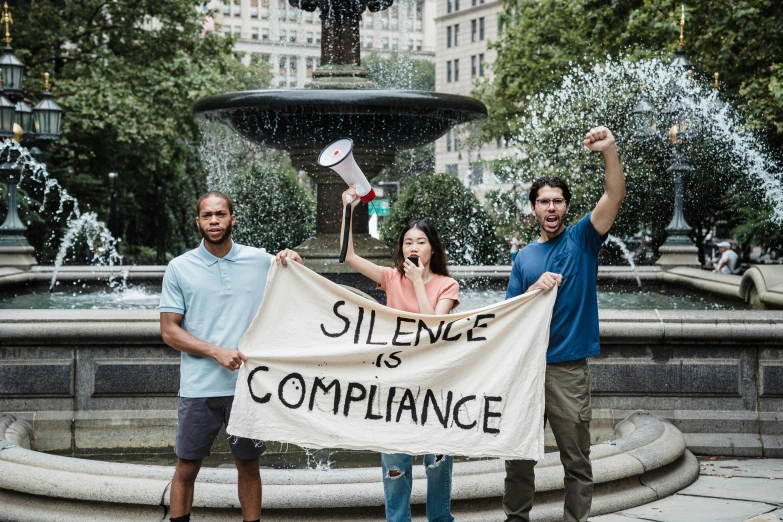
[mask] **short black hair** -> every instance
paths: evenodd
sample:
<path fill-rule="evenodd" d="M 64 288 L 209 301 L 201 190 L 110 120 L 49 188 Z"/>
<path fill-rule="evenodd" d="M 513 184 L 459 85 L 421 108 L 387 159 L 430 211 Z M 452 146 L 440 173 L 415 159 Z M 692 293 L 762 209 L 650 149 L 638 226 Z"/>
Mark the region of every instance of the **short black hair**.
<path fill-rule="evenodd" d="M 233 201 L 229 196 L 224 193 L 217 191 L 209 191 L 200 197 L 197 202 L 197 214 L 200 214 L 200 206 L 203 201 L 208 198 L 213 197 L 217 197 L 221 198 L 225 200 L 227 204 L 229 209 L 230 215 L 234 215 Z"/>
<path fill-rule="evenodd" d="M 566 183 L 566 182 L 557 177 L 552 176 L 550 177 L 543 177 L 536 180 L 532 183 L 529 194 L 529 200 L 531 205 L 535 206 L 535 202 L 539 191 L 541 187 L 546 186 L 554 188 L 561 188 L 566 203 L 569 204 L 572 196 L 571 192 Z"/>

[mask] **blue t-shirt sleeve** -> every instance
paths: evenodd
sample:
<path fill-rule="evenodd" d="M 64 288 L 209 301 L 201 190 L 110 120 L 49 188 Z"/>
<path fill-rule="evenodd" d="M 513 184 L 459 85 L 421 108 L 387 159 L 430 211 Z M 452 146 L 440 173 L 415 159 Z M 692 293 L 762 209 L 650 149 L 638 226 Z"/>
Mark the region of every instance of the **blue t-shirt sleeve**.
<path fill-rule="evenodd" d="M 522 288 L 523 283 L 522 266 L 521 262 L 522 256 L 518 255 L 512 268 L 506 295 L 505 299 L 511 299 L 524 293 L 525 289 Z"/>
<path fill-rule="evenodd" d="M 159 307 L 159 312 L 169 312 L 178 313 L 184 315 L 185 311 L 185 302 L 184 295 L 178 283 L 176 270 L 172 262 L 166 269 L 163 280 L 162 285 L 161 297 Z"/>
<path fill-rule="evenodd" d="M 600 249 L 607 237 L 608 233 L 601 237 L 590 220 L 592 213 L 588 213 L 573 226 L 571 232 L 572 236 L 572 240 L 578 244 L 582 250 L 594 256 L 598 255 Z"/>

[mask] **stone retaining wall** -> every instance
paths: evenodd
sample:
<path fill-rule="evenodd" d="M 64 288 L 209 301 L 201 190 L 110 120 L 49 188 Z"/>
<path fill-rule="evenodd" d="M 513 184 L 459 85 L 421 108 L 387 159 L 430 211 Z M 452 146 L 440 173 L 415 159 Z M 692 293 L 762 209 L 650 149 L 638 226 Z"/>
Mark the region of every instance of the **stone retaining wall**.
<path fill-rule="evenodd" d="M 670 421 L 684 433 L 689 447 L 697 453 L 777 457 L 783 456 L 783 312 L 771 311 L 601 311 L 602 355 L 591 359 L 594 410 L 593 433 L 595 443 L 611 437 L 613 426 L 633 410 L 644 409 Z M 33 449 L 68 451 L 171 447 L 175 427 L 179 366 L 178 353 L 161 343 L 157 311 L 60 310 L 0 310 L 0 411 L 11 412 L 34 426 Z"/>

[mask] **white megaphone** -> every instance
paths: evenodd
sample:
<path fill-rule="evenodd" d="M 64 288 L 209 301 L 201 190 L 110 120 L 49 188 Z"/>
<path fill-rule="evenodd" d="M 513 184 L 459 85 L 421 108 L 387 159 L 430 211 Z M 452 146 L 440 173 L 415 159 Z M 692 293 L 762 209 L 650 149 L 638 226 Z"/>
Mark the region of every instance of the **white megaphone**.
<path fill-rule="evenodd" d="M 375 198 L 375 192 L 356 163 L 352 154 L 353 142 L 350 138 L 343 138 L 335 141 L 324 148 L 318 158 L 318 165 L 332 169 L 338 173 L 343 180 L 349 185 L 354 185 L 362 202 L 368 203 Z M 352 209 L 351 205 L 353 198 L 346 195 L 342 246 L 339 261 L 341 263 L 345 262 L 347 251 L 351 222 Z"/>
<path fill-rule="evenodd" d="M 341 177 L 349 186 L 354 185 L 359 196 L 362 202 L 367 203 L 373 200 L 376 196 L 374 190 L 355 161 L 352 153 L 353 145 L 353 141 L 349 138 L 344 138 L 334 141 L 323 149 L 318 158 L 318 165 L 329 168 L 338 173 Z"/>

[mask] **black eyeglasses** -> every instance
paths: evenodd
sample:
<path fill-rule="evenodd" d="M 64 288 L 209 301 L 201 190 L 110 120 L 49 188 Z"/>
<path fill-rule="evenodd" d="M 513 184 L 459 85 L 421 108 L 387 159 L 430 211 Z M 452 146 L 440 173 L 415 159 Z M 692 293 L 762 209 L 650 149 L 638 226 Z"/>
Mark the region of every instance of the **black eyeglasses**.
<path fill-rule="evenodd" d="M 566 203 L 565 199 L 561 198 L 557 198 L 553 199 L 536 199 L 536 203 L 544 207 L 549 207 L 550 203 L 553 204 L 557 208 L 562 208 Z"/>

